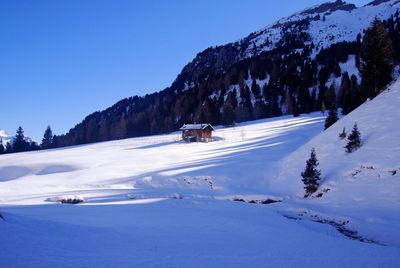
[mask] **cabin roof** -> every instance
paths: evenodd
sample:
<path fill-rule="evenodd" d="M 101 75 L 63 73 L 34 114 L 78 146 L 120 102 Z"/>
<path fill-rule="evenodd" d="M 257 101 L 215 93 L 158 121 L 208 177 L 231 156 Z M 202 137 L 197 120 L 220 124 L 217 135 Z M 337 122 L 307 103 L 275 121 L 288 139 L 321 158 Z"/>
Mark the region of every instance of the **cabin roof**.
<path fill-rule="evenodd" d="M 207 128 L 208 127 L 212 127 L 210 128 L 214 131 L 216 130 L 213 128 L 211 124 L 185 124 L 179 129 L 182 130 L 203 130 Z"/>

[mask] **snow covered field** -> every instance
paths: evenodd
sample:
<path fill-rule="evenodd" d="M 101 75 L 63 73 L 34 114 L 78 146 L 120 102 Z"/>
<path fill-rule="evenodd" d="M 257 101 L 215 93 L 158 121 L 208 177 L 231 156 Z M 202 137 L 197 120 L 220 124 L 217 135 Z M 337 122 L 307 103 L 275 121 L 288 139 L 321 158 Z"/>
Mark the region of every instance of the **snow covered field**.
<path fill-rule="evenodd" d="M 233 128 L 217 128 L 215 143 L 189 143 L 179 141 L 179 133 L 109 142 L 44 151 L 23 153 L 0 156 L 0 212 L 4 218 L 0 223 L 0 267 L 328 267 L 400 267 L 400 142 L 400 130 L 395 124 L 399 119 L 400 83 L 396 83 L 391 89 L 361 107 L 322 133 L 324 119 L 320 113 L 305 115 L 295 118 L 291 116 L 245 123 Z M 316 150 L 322 172 L 322 189 L 330 189 L 320 198 L 302 199 L 303 189 L 300 174 L 313 146 Z M 358 123 L 364 145 L 353 154 L 346 154 L 338 135 L 345 126 L 349 133 L 354 122 Z M 234 199 L 248 201 L 270 199 L 283 201 L 267 205 L 231 201 Z M 76 205 L 60 204 L 59 199 L 81 197 L 85 202 Z"/>

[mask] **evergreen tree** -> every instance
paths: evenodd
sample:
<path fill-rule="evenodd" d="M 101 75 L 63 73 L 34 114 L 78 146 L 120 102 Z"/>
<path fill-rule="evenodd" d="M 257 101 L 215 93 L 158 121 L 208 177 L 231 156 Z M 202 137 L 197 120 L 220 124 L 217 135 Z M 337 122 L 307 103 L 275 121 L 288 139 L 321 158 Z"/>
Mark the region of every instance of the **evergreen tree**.
<path fill-rule="evenodd" d="M 303 177 L 302 181 L 305 185 L 304 189 L 306 190 L 306 197 L 315 192 L 316 192 L 319 186 L 320 177 L 321 175 L 321 171 L 316 169 L 319 164 L 318 161 L 316 157 L 316 153 L 314 148 L 312 148 L 311 152 L 310 157 L 307 161 L 305 170 L 301 174 L 302 178 Z"/>
<path fill-rule="evenodd" d="M 15 138 L 12 146 L 13 150 L 13 152 L 21 152 L 29 150 L 29 144 L 25 140 L 24 132 L 21 126 L 17 129 L 17 130 Z"/>
<path fill-rule="evenodd" d="M 345 130 L 345 128 L 343 128 L 343 131 L 339 134 L 339 138 L 343 140 L 345 137 L 346 139 L 347 134 Z"/>
<path fill-rule="evenodd" d="M 234 111 L 232 107 L 233 106 L 228 103 L 226 103 L 223 108 L 222 120 L 223 125 L 227 125 L 226 126 L 232 125 L 235 120 L 235 115 Z"/>
<path fill-rule="evenodd" d="M 0 138 L 0 155 L 5 153 L 5 149 L 3 143 L 2 138 Z"/>
<path fill-rule="evenodd" d="M 355 123 L 353 127 L 352 131 L 348 137 L 348 142 L 346 146 L 345 147 L 347 153 L 350 153 L 361 147 L 361 136 L 356 123 Z"/>
<path fill-rule="evenodd" d="M 338 117 L 337 108 L 332 106 L 329 110 L 328 115 L 325 121 L 325 130 L 331 126 L 336 122 L 338 121 Z"/>
<path fill-rule="evenodd" d="M 368 29 L 363 40 L 362 49 L 362 60 L 360 73 L 362 77 L 362 88 L 367 98 L 373 98 L 378 95 L 381 90 L 392 80 L 392 73 L 394 65 L 393 62 L 393 49 L 391 41 L 386 31 L 382 22 L 377 19 L 375 19 L 372 24 L 372 28 Z"/>
<path fill-rule="evenodd" d="M 56 135 L 54 135 L 52 139 L 53 143 L 52 141 L 52 148 L 57 148 L 59 146 L 58 141 L 58 136 Z"/>
<path fill-rule="evenodd" d="M 8 142 L 7 141 L 5 148 L 5 152 L 6 154 L 13 153 L 13 149 L 10 143 Z"/>
<path fill-rule="evenodd" d="M 52 147 L 53 140 L 53 136 L 52 131 L 50 126 L 48 126 L 45 131 L 44 134 L 40 148 L 41 147 L 43 149 L 48 149 Z"/>
<path fill-rule="evenodd" d="M 325 102 L 322 102 L 321 108 L 321 112 L 324 116 L 325 115 L 326 109 Z"/>
<path fill-rule="evenodd" d="M 347 72 L 345 72 L 342 76 L 340 90 L 341 94 L 340 96 L 339 103 L 342 108 L 342 114 L 346 115 L 347 114 L 348 114 L 350 110 L 351 100 L 351 81 L 349 76 Z"/>
<path fill-rule="evenodd" d="M 29 144 L 28 142 L 28 150 L 31 151 L 35 151 L 40 149 L 40 146 L 36 143 L 38 142 L 33 141 Z"/>

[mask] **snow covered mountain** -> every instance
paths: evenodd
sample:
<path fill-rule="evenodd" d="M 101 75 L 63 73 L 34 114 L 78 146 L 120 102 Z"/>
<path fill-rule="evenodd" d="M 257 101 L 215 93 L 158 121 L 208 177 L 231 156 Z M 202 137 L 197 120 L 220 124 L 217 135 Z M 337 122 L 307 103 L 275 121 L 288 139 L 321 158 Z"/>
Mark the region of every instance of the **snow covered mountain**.
<path fill-rule="evenodd" d="M 321 110 L 322 106 L 329 108 L 332 104 L 340 107 L 348 103 L 355 108 L 360 102 L 355 100 L 343 101 L 342 79 L 351 80 L 351 95 L 358 91 L 360 80 L 358 69 L 360 62 L 360 54 L 364 33 L 375 17 L 383 20 L 395 48 L 396 58 L 400 57 L 400 44 L 399 17 L 400 0 L 374 1 L 364 7 L 357 7 L 339 0 L 307 9 L 279 21 L 238 41 L 225 45 L 209 48 L 198 54 L 193 61 L 186 65 L 171 86 L 161 91 L 141 97 L 136 96 L 123 99 L 108 109 L 91 114 L 67 133 L 59 137 L 59 145 L 64 146 L 141 136 L 168 133 L 178 129 L 185 123 L 206 122 L 216 125 L 222 124 L 229 125 L 235 122 L 240 122 L 289 114 L 307 113 Z"/>
<path fill-rule="evenodd" d="M 239 55 L 240 59 L 254 56 L 254 50 L 258 54 L 264 51 L 272 50 L 281 44 L 282 40 L 288 33 L 295 32 L 298 34 L 299 29 L 308 35 L 308 40 L 303 40 L 307 43 L 314 43 L 315 47 L 313 53 L 314 57 L 323 48 L 327 48 L 336 43 L 355 41 L 358 34 L 362 34 L 364 30 L 368 28 L 374 19 L 386 20 L 400 8 L 400 1 L 396 0 L 374 1 L 362 7 L 357 7 L 353 4 L 349 4 L 343 1 L 340 0 L 324 4 L 306 9 L 291 16 L 280 20 L 272 25 L 252 34 L 246 38 L 238 42 L 243 53 Z M 305 28 L 299 28 L 298 24 L 305 24 Z"/>
<path fill-rule="evenodd" d="M 6 131 L 0 129 L 0 140 L 1 140 L 3 145 L 6 145 L 7 142 L 10 142 L 11 137 L 9 135 Z"/>
<path fill-rule="evenodd" d="M 400 80 L 394 82 L 377 97 L 364 103 L 323 132 L 325 117 L 318 109 L 319 103 L 310 100 L 325 88 L 339 83 L 347 70 L 355 87 L 359 78 L 356 65 L 360 42 L 356 39 L 366 21 L 376 16 L 392 16 L 397 28 L 399 1 L 376 0 L 361 8 L 339 1 L 321 5 L 300 12 L 233 44 L 207 50 L 191 64 L 192 71 L 180 76 L 170 88 L 146 97 L 134 97 L 121 101 L 109 109 L 91 115 L 61 139 L 67 145 L 173 131 L 175 125 L 196 120 L 208 121 L 210 114 L 228 115 L 227 107 L 236 101 L 235 119 L 244 117 L 247 98 L 255 109 L 257 103 L 279 101 L 274 105 L 267 105 L 270 116 L 286 115 L 272 118 L 256 117 L 254 121 L 240 122 L 233 127 L 216 126 L 215 141 L 207 143 L 187 143 L 182 141 L 180 132 L 96 143 L 73 147 L 0 155 L 0 266 L 13 267 L 266 267 L 398 267 L 400 252 L 400 129 L 393 124 L 399 121 Z M 312 148 L 315 148 L 322 175 L 319 190 L 311 197 L 305 198 L 301 175 Z M 340 140 L 339 134 L 344 128 L 348 134 L 356 122 L 360 130 L 362 146 L 352 153 L 345 153 L 346 139 Z M 311 93 L 306 102 L 315 105 L 294 118 L 285 100 L 300 101 L 300 90 L 290 92 L 295 86 Z M 336 27 L 341 29 L 331 37 L 325 31 Z M 310 84 L 304 84 L 304 73 L 311 73 Z M 313 80 L 325 69 L 325 78 Z M 0 130 L 0 136 L 10 139 L 7 133 Z M 252 43 L 257 50 L 251 57 Z M 282 29 L 281 34 L 275 33 L 273 29 Z M 309 38 L 320 29 L 316 38 Z M 210 122 L 218 123 L 222 117 Z M 261 96 L 261 87 L 266 93 Z M 72 205 L 66 202 L 81 202 Z M 186 79 L 198 76 L 195 80 Z"/>
<path fill-rule="evenodd" d="M 235 62 L 256 56 L 266 51 L 270 51 L 293 41 L 290 39 L 297 38 L 302 44 L 302 46 L 313 44 L 314 47 L 311 53 L 312 58 L 316 56 L 323 48 L 328 48 L 335 43 L 356 41 L 358 34 L 363 34 L 363 31 L 367 29 L 375 18 L 382 20 L 386 20 L 400 10 L 400 0 L 393 0 L 373 1 L 362 7 L 357 7 L 353 4 L 349 4 L 341 0 L 337 0 L 306 9 L 291 16 L 282 19 L 271 25 L 251 34 L 245 38 L 229 44 L 208 49 L 202 52 L 189 64 L 183 70 L 181 75 L 188 76 L 188 80 L 183 84 L 188 85 L 195 82 L 202 74 L 204 70 L 209 69 L 215 72 L 223 72 Z"/>
<path fill-rule="evenodd" d="M 249 266 L 262 267 L 266 263 L 279 267 L 298 266 L 317 267 L 397 267 L 400 250 L 400 204 L 399 129 L 392 125 L 400 119 L 397 108 L 400 98 L 400 80 L 372 101 L 366 103 L 322 133 L 324 118 L 319 112 L 297 117 L 287 116 L 238 124 L 235 128 L 216 128 L 217 141 L 208 143 L 186 143 L 178 141 L 180 133 L 121 140 L 74 147 L 0 156 L 0 226 L 3 231 L 0 241 L 0 257 L 5 267 L 111 267 L 153 266 L 184 267 L 245 267 Z M 313 146 L 316 150 L 322 172 L 321 197 L 303 199 L 304 191 L 300 174 Z M 348 132 L 356 121 L 362 135 L 362 147 L 351 154 L 344 153 L 345 142 L 338 137 L 344 126 Z M 77 205 L 63 205 L 58 202 L 67 198 L 85 201 Z"/>

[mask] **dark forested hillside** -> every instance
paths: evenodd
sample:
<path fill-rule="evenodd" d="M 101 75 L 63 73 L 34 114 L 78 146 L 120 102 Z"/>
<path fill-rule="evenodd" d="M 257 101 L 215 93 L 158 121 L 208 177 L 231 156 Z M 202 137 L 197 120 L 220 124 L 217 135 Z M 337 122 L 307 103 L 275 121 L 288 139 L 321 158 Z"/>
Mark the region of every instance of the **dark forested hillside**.
<path fill-rule="evenodd" d="M 374 17 L 368 15 L 369 21 L 355 30 L 339 32 L 341 28 L 347 29 L 346 22 L 338 21 L 332 24 L 332 20 L 341 16 L 346 12 L 356 20 L 363 16 L 363 12 L 376 13 L 382 22 L 394 48 L 393 63 L 400 56 L 399 1 L 391 1 L 375 1 L 362 9 L 341 1 L 326 4 L 303 11 L 276 23 L 237 42 L 207 49 L 197 55 L 193 61 L 185 66 L 172 85 L 164 90 L 144 96 L 135 96 L 124 99 L 104 111 L 94 113 L 88 116 L 66 134 L 57 137 L 58 145 L 64 146 L 170 132 L 176 130 L 184 123 L 201 122 L 228 125 L 237 122 L 289 114 L 296 115 L 336 107 L 343 107 L 343 113 L 348 113 L 362 103 L 368 96 L 364 94 L 358 70 L 363 62 L 363 41 L 367 28 L 371 26 Z M 334 35 L 327 33 L 327 29 L 337 31 Z"/>

